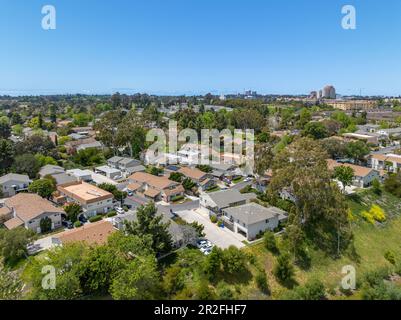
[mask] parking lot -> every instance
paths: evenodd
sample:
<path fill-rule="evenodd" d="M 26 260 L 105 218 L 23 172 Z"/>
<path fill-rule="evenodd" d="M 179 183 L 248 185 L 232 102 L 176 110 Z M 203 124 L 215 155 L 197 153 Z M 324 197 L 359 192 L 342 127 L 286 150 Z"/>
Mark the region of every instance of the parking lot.
<path fill-rule="evenodd" d="M 204 232 L 206 235 L 205 237 L 218 247 L 225 249 L 232 245 L 238 247 L 236 248 L 241 248 L 245 246 L 241 241 L 246 240 L 243 236 L 234 233 L 226 228 L 221 228 L 211 222 L 209 218 L 205 215 L 197 212 L 194 210 L 185 210 L 183 211 L 176 212 L 180 217 L 189 223 L 196 221 L 200 224 L 204 225 Z"/>

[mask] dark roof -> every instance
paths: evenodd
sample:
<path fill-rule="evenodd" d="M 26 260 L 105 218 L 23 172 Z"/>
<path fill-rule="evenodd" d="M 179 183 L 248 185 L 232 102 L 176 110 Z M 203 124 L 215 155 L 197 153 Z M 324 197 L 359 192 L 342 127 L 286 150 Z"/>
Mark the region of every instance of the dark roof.
<path fill-rule="evenodd" d="M 265 220 L 271 219 L 275 217 L 279 218 L 280 216 L 285 215 L 285 211 L 279 209 L 275 207 L 271 207 L 267 208 L 253 202 L 251 203 L 235 207 L 224 209 L 224 211 L 229 218 L 231 217 L 235 220 L 239 220 L 247 225 L 251 225 Z"/>

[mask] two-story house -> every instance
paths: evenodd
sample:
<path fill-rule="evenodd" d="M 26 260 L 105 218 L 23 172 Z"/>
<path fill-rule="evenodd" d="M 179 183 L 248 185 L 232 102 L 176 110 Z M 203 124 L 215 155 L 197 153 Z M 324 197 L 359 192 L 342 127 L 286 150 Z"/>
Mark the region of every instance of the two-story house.
<path fill-rule="evenodd" d="M 108 167 L 109 166 L 110 167 L 121 171 L 124 177 L 127 177 L 132 174 L 136 172 L 143 172 L 147 169 L 142 165 L 141 161 L 132 158 L 115 156 L 107 160 Z"/>
<path fill-rule="evenodd" d="M 4 215 L 7 213 L 7 217 L 5 220 L 4 224 L 7 229 L 13 229 L 19 227 L 24 227 L 37 233 L 41 233 L 41 220 L 48 217 L 51 221 L 51 230 L 56 229 L 61 227 L 62 217 L 66 213 L 61 208 L 57 208 L 50 202 L 35 194 L 24 193 L 20 193 L 4 201 L 4 205 L 1 209 Z"/>
<path fill-rule="evenodd" d="M 197 184 L 198 188 L 202 191 L 206 190 L 216 185 L 215 181 L 211 175 L 200 170 L 196 168 L 185 167 L 181 167 L 177 172 L 182 174 L 187 178 L 191 179 L 193 182 Z"/>
<path fill-rule="evenodd" d="M 235 232 L 243 235 L 247 240 L 251 241 L 257 238 L 257 236 L 268 230 L 272 231 L 279 226 L 280 221 L 287 219 L 287 215 L 286 212 L 275 207 L 264 207 L 255 203 L 249 203 L 244 205 L 226 208 L 223 211 L 223 217 L 225 225 L 230 229 Z"/>
<path fill-rule="evenodd" d="M 105 214 L 112 210 L 113 206 L 113 194 L 88 183 L 80 181 L 81 182 L 74 182 L 58 186 L 57 187 L 58 194 L 53 197 L 59 203 L 76 203 L 80 205 L 83 211 L 84 215 L 88 218 L 95 216 L 99 214 Z"/>
<path fill-rule="evenodd" d="M 3 197 L 11 197 L 22 191 L 27 191 L 30 184 L 32 182 L 28 176 L 19 174 L 10 173 L 1 177 L 0 178 L 0 189 L 3 195 Z"/>
<path fill-rule="evenodd" d="M 130 184 L 126 187 L 131 191 L 136 193 L 141 196 L 151 199 L 155 201 L 161 201 L 169 202 L 173 199 L 178 196 L 183 196 L 185 191 L 183 187 L 180 183 L 170 180 L 166 176 L 161 177 L 146 173 L 142 172 L 136 172 L 128 178 Z"/>

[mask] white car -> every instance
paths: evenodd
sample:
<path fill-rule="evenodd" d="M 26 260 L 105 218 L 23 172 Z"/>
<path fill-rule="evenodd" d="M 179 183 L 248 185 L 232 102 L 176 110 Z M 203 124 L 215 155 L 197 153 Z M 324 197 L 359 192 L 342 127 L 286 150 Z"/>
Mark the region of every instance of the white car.
<path fill-rule="evenodd" d="M 119 207 L 115 208 L 115 211 L 119 214 L 124 214 L 125 212 L 123 208 Z"/>
<path fill-rule="evenodd" d="M 211 248 L 206 247 L 202 247 L 201 249 L 200 247 L 200 251 L 205 254 L 207 253 L 205 252 L 211 251 Z"/>
<path fill-rule="evenodd" d="M 199 241 L 197 244 L 197 248 L 200 249 L 204 247 L 207 243 L 207 241 L 205 240 L 201 240 L 203 241 Z"/>

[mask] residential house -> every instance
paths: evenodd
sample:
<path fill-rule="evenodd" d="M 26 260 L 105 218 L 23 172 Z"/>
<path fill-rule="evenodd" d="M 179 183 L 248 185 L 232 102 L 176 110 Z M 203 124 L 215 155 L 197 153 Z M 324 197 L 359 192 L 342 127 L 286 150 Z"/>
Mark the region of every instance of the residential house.
<path fill-rule="evenodd" d="M 146 168 L 142 165 L 141 161 L 132 158 L 115 156 L 107 160 L 107 162 L 109 167 L 120 170 L 122 172 L 122 176 L 125 178 L 137 172 L 145 172 Z"/>
<path fill-rule="evenodd" d="M 278 227 L 280 221 L 287 219 L 287 213 L 279 208 L 273 207 L 264 207 L 256 203 L 250 203 L 234 207 L 228 207 L 223 210 L 223 218 L 226 227 L 235 232 L 243 235 L 247 240 L 251 241 L 257 238 L 257 236 L 268 230 L 272 231 Z"/>
<path fill-rule="evenodd" d="M 385 154 L 375 154 L 370 156 L 370 160 L 372 169 L 379 170 L 386 170 L 393 173 L 398 173 L 401 168 L 401 155 L 391 154 L 383 155 Z"/>
<path fill-rule="evenodd" d="M 112 210 L 113 206 L 113 195 L 110 193 L 93 185 L 80 181 L 82 182 L 75 182 L 63 185 L 57 187 L 58 194 L 55 195 L 55 200 L 59 203 L 78 203 L 82 208 L 84 215 L 88 218 L 95 216 L 99 214 L 105 214 Z"/>
<path fill-rule="evenodd" d="M 62 217 L 65 213 L 61 208 L 57 208 L 50 202 L 35 194 L 24 193 L 20 193 L 4 201 L 4 205 L 1 209 L 2 215 L 6 217 L 4 224 L 7 229 L 13 229 L 22 226 L 37 233 L 41 233 L 40 223 L 42 219 L 47 218 L 51 219 L 51 230 L 61 227 Z"/>
<path fill-rule="evenodd" d="M 56 182 L 56 186 L 63 185 L 75 182 L 79 181 L 78 180 L 75 176 L 65 173 L 56 173 L 58 174 L 53 174 L 50 176 L 54 178 Z"/>
<path fill-rule="evenodd" d="M 238 190 L 234 189 L 230 189 L 226 190 L 210 193 L 202 193 L 200 196 L 200 207 L 206 210 L 211 214 L 215 214 L 219 215 L 222 214 L 223 210 L 227 208 L 242 205 L 249 203 L 252 199 L 256 199 L 256 195 L 253 193 L 241 194 Z"/>
<path fill-rule="evenodd" d="M 95 173 L 99 173 L 105 176 L 110 179 L 115 180 L 119 180 L 123 178 L 122 176 L 122 172 L 118 169 L 108 166 L 100 166 L 95 168 Z"/>
<path fill-rule="evenodd" d="M 170 180 L 166 177 L 161 177 L 142 172 L 137 172 L 130 176 L 128 179 L 130 183 L 127 188 L 129 190 L 145 197 L 151 199 L 155 201 L 161 201 L 169 202 L 175 197 L 179 196 L 183 196 L 185 191 L 182 185 L 174 181 Z"/>
<path fill-rule="evenodd" d="M 72 170 L 67 170 L 67 174 L 68 174 L 75 177 L 78 181 L 90 182 L 93 180 L 91 171 L 87 170 L 77 169 L 70 169 Z"/>
<path fill-rule="evenodd" d="M 102 245 L 106 243 L 110 235 L 117 231 L 114 227 L 112 223 L 104 220 L 93 223 L 86 224 L 79 228 L 74 229 L 65 231 L 54 236 L 53 238 L 57 239 L 60 244 L 63 245 L 76 242 L 83 242 L 89 245 Z"/>
<path fill-rule="evenodd" d="M 65 172 L 65 169 L 62 167 L 55 165 L 45 165 L 40 169 L 39 174 L 40 178 L 44 178 L 46 176 Z"/>
<path fill-rule="evenodd" d="M 200 191 L 204 191 L 216 185 L 216 183 L 211 174 L 206 173 L 196 168 L 184 167 L 183 167 L 176 171 L 182 174 L 187 178 L 191 179 L 194 183 L 196 183 Z"/>
<path fill-rule="evenodd" d="M 73 141 L 69 141 L 65 143 L 65 147 L 68 154 L 73 154 L 81 150 L 84 150 L 90 148 L 102 148 L 102 144 L 100 142 L 93 138 L 88 138 L 86 139 L 82 139 Z"/>
<path fill-rule="evenodd" d="M 27 175 L 24 175 L 11 173 L 0 177 L 0 189 L 3 195 L 3 197 L 11 197 L 15 195 L 20 192 L 27 191 L 29 186 L 32 181 Z"/>
<path fill-rule="evenodd" d="M 342 136 L 348 141 L 354 141 L 356 140 L 363 141 L 370 144 L 377 146 L 379 145 L 379 140 L 380 140 L 378 135 L 371 133 L 363 133 L 365 134 L 359 133 L 346 133 Z"/>
<path fill-rule="evenodd" d="M 340 163 L 334 160 L 328 159 L 330 160 L 327 160 L 329 170 L 334 171 L 336 167 L 344 166 L 352 168 L 354 171 L 354 177 L 351 185 L 361 188 L 369 187 L 375 179 L 380 180 L 380 174 L 378 171 L 371 168 L 364 167 L 356 165 L 345 163 Z"/>
<path fill-rule="evenodd" d="M 74 176 L 65 172 L 65 169 L 59 166 L 53 165 L 46 165 L 41 168 L 39 175 L 42 179 L 43 178 L 47 176 L 50 176 L 54 178 L 56 182 L 56 185 L 60 185 L 69 183 L 74 182 L 76 182 L 78 179 Z"/>

